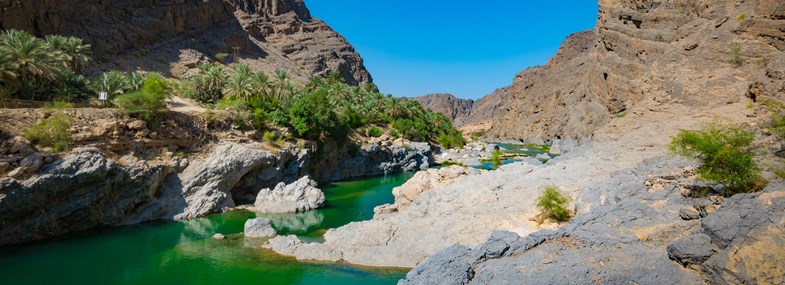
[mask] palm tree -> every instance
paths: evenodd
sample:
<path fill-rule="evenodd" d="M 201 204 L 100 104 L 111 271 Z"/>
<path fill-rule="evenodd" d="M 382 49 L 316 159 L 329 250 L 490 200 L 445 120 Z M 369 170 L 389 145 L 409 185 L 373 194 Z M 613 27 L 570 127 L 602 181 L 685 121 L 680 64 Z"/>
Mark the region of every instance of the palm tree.
<path fill-rule="evenodd" d="M 251 79 L 251 82 L 254 90 L 257 95 L 263 97 L 270 97 L 271 82 L 267 74 L 262 71 L 258 71 Z"/>
<path fill-rule="evenodd" d="M 278 89 L 276 93 L 276 99 L 281 100 L 283 97 L 283 93 L 288 81 L 288 75 L 285 70 L 281 70 L 280 69 L 276 71 L 277 78 L 276 83 L 277 89 Z"/>
<path fill-rule="evenodd" d="M 62 53 L 53 49 L 43 40 L 35 37 L 25 32 L 21 32 L 16 30 L 9 30 L 4 32 L 0 37 L 0 54 L 3 54 L 9 64 L 13 66 L 16 80 L 12 83 L 20 87 L 21 92 L 31 95 L 31 99 L 35 99 L 35 90 L 38 84 L 45 81 L 50 81 L 59 82 L 61 79 L 59 70 L 62 65 Z"/>
<path fill-rule="evenodd" d="M 123 95 L 126 91 L 131 89 L 128 79 L 122 72 L 116 71 L 109 71 L 111 72 L 104 73 L 95 80 L 92 84 L 91 88 L 97 92 L 106 92 L 109 98 L 107 99 L 112 100 L 116 96 Z"/>
<path fill-rule="evenodd" d="M 404 107 L 402 102 L 403 100 L 395 97 L 389 96 L 388 98 L 387 96 L 387 101 L 385 113 L 389 116 L 394 119 L 400 118 L 404 113 Z"/>
<path fill-rule="evenodd" d="M 199 66 L 199 71 L 192 79 L 195 85 L 196 92 L 200 100 L 212 103 L 216 102 L 223 96 L 222 91 L 227 80 L 222 67 L 218 65 L 208 64 L 203 64 Z"/>
<path fill-rule="evenodd" d="M 64 51 L 68 38 L 63 36 L 57 35 L 49 35 L 45 37 L 46 43 L 51 49 L 56 51 L 60 51 L 62 56 L 61 60 L 65 63 L 71 60 L 70 56 L 64 53 Z"/>
<path fill-rule="evenodd" d="M 343 76 L 340 72 L 336 71 L 331 71 L 328 75 L 326 81 L 328 85 L 333 85 L 346 82 L 345 81 Z"/>
<path fill-rule="evenodd" d="M 253 75 L 253 73 L 248 66 L 243 64 L 240 64 L 235 67 L 235 72 L 231 76 L 226 86 L 226 95 L 244 99 L 249 99 L 254 92 L 254 90 L 251 78 Z"/>
<path fill-rule="evenodd" d="M 126 77 L 128 85 L 128 89 L 131 91 L 137 91 L 141 89 L 144 81 L 145 80 L 145 76 L 144 75 L 137 72 L 133 72 L 129 74 Z"/>
<path fill-rule="evenodd" d="M 70 68 L 76 73 L 80 73 L 81 71 L 91 60 L 90 54 L 91 54 L 91 44 L 85 44 L 82 39 L 75 37 L 69 37 L 66 41 L 61 51 L 65 54 L 70 58 Z"/>
<path fill-rule="evenodd" d="M 325 80 L 323 77 L 317 76 L 313 76 L 309 79 L 309 83 L 308 83 L 305 88 L 307 92 L 313 92 L 320 87 L 325 86 L 326 84 Z"/>

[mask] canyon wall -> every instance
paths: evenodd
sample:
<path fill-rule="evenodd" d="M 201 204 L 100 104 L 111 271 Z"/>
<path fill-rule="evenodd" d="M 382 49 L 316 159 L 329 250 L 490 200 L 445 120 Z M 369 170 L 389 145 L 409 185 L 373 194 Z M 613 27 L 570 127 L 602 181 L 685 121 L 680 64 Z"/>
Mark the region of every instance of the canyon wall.
<path fill-rule="evenodd" d="M 312 17 L 302 0 L 182 0 L 172 1 L 150 0 L 110 1 L 95 0 L 23 1 L 1 0 L 0 5 L 0 29 L 22 29 L 40 36 L 55 34 L 81 37 L 93 46 L 95 61 L 86 72 L 96 74 L 110 69 L 159 71 L 174 77 L 188 77 L 200 63 L 219 62 L 226 64 L 245 63 L 256 69 L 272 73 L 279 69 L 287 71 L 292 78 L 303 82 L 313 75 L 325 76 L 332 71 L 340 72 L 348 83 L 358 85 L 373 82 L 360 56 L 346 40 L 322 21 Z"/>

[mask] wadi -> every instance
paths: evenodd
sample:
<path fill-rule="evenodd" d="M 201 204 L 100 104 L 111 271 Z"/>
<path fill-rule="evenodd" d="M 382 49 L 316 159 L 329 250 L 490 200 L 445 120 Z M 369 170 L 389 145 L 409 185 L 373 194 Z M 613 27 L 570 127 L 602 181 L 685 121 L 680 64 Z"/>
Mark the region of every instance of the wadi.
<path fill-rule="evenodd" d="M 246 282 L 269 284 L 785 284 L 785 1 L 773 0 L 599 0 L 586 15 L 590 27 L 573 31 L 536 67 L 499 60 L 521 72 L 507 75 L 488 95 L 469 98 L 446 93 L 391 94 L 385 89 L 416 88 L 418 82 L 395 79 L 433 75 L 428 84 L 459 84 L 459 79 L 427 72 L 390 76 L 400 65 L 359 36 L 368 29 L 351 22 L 357 14 L 350 9 L 329 10 L 340 16 L 324 21 L 303 0 L 105 1 L 0 1 L 0 279 L 5 284 L 223 284 Z M 390 51 L 434 52 L 446 58 L 458 53 L 459 47 L 404 48 L 400 34 L 371 31 Z M 480 44 L 514 52 L 528 47 L 501 47 L 488 30 Z M 455 24 L 482 27 L 482 20 L 460 16 Z M 557 26 L 542 25 L 540 33 L 557 33 Z M 451 27 L 422 27 L 424 35 Z M 532 45 L 541 38 L 521 39 Z"/>

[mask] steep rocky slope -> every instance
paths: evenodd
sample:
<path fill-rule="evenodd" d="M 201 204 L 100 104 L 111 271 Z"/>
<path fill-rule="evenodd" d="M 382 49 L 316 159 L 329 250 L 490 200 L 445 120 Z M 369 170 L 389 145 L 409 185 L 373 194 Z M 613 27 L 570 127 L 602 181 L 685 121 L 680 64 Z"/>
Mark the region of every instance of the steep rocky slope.
<path fill-rule="evenodd" d="M 257 69 L 272 73 L 279 69 L 287 70 L 293 78 L 303 81 L 313 75 L 325 75 L 331 71 L 339 71 L 349 84 L 364 84 L 372 81 L 362 59 L 345 39 L 322 21 L 312 17 L 302 0 L 255 0 L 156 1 L 138 0 L 110 2 L 95 0 L 37 1 L 9 1 L 0 1 L 0 29 L 23 29 L 38 35 L 59 34 L 81 37 L 93 45 L 96 61 L 88 72 L 95 73 L 109 69 L 135 70 L 139 69 L 162 71 L 177 77 L 185 77 L 201 62 L 246 63 Z"/>
<path fill-rule="evenodd" d="M 782 82 L 785 68 L 785 34 L 783 26 L 783 3 L 778 1 L 630 1 L 604 0 L 599 2 L 601 8 L 595 30 L 570 35 L 562 45 L 558 52 L 546 65 L 530 68 L 516 75 L 512 85 L 477 102 L 466 123 L 492 122 L 490 133 L 494 137 L 516 139 L 538 143 L 559 139 L 583 142 L 589 141 L 595 131 L 647 97 L 660 97 L 662 101 L 689 105 L 722 104 L 738 102 L 746 97 L 756 100 L 767 98 L 785 99 L 785 87 Z M 493 112 L 477 112 L 480 105 L 501 106 Z M 738 63 L 731 58 L 738 52 Z"/>

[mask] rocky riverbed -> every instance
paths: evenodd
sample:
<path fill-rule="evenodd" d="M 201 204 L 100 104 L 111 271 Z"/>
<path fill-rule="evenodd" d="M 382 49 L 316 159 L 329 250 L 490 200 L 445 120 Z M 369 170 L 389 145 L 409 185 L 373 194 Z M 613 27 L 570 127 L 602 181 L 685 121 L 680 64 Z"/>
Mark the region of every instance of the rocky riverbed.
<path fill-rule="evenodd" d="M 646 108 L 636 109 L 633 117 L 620 119 L 597 133 L 592 143 L 581 146 L 540 166 L 521 163 L 506 165 L 495 171 L 463 174 L 456 178 L 449 175 L 453 168 L 422 173 L 396 190 L 396 204 L 380 207 L 373 220 L 353 223 L 327 232 L 323 243 L 305 243 L 294 237 L 276 237 L 269 245 L 274 251 L 303 259 L 338 260 L 365 265 L 415 267 L 403 284 L 505 284 L 528 280 L 534 283 L 572 282 L 589 284 L 591 280 L 612 283 L 630 280 L 643 284 L 666 283 L 699 284 L 704 280 L 734 283 L 750 280 L 766 283 L 782 276 L 772 264 L 783 264 L 782 255 L 771 254 L 765 250 L 783 242 L 781 213 L 776 214 L 782 202 L 782 183 L 774 183 L 762 193 L 738 196 L 726 201 L 718 196 L 701 197 L 692 191 L 706 187 L 692 171 L 692 163 L 666 153 L 669 137 L 680 129 L 695 128 L 712 120 L 700 114 L 687 115 L 678 123 L 671 123 L 670 113 L 689 114 L 683 106 L 670 106 L 644 102 Z M 532 220 L 537 213 L 533 202 L 544 185 L 555 185 L 572 198 L 571 207 L 577 215 L 570 223 L 539 225 Z M 729 121 L 750 123 L 755 120 L 754 110 L 746 109 L 740 103 L 704 109 L 708 113 Z M 766 261 L 748 269 L 742 269 L 752 264 L 743 258 L 764 255 Z M 772 220 L 758 219 L 770 214 Z M 396 211 L 380 211 L 389 207 Z M 670 122 L 666 128 L 661 122 Z"/>

